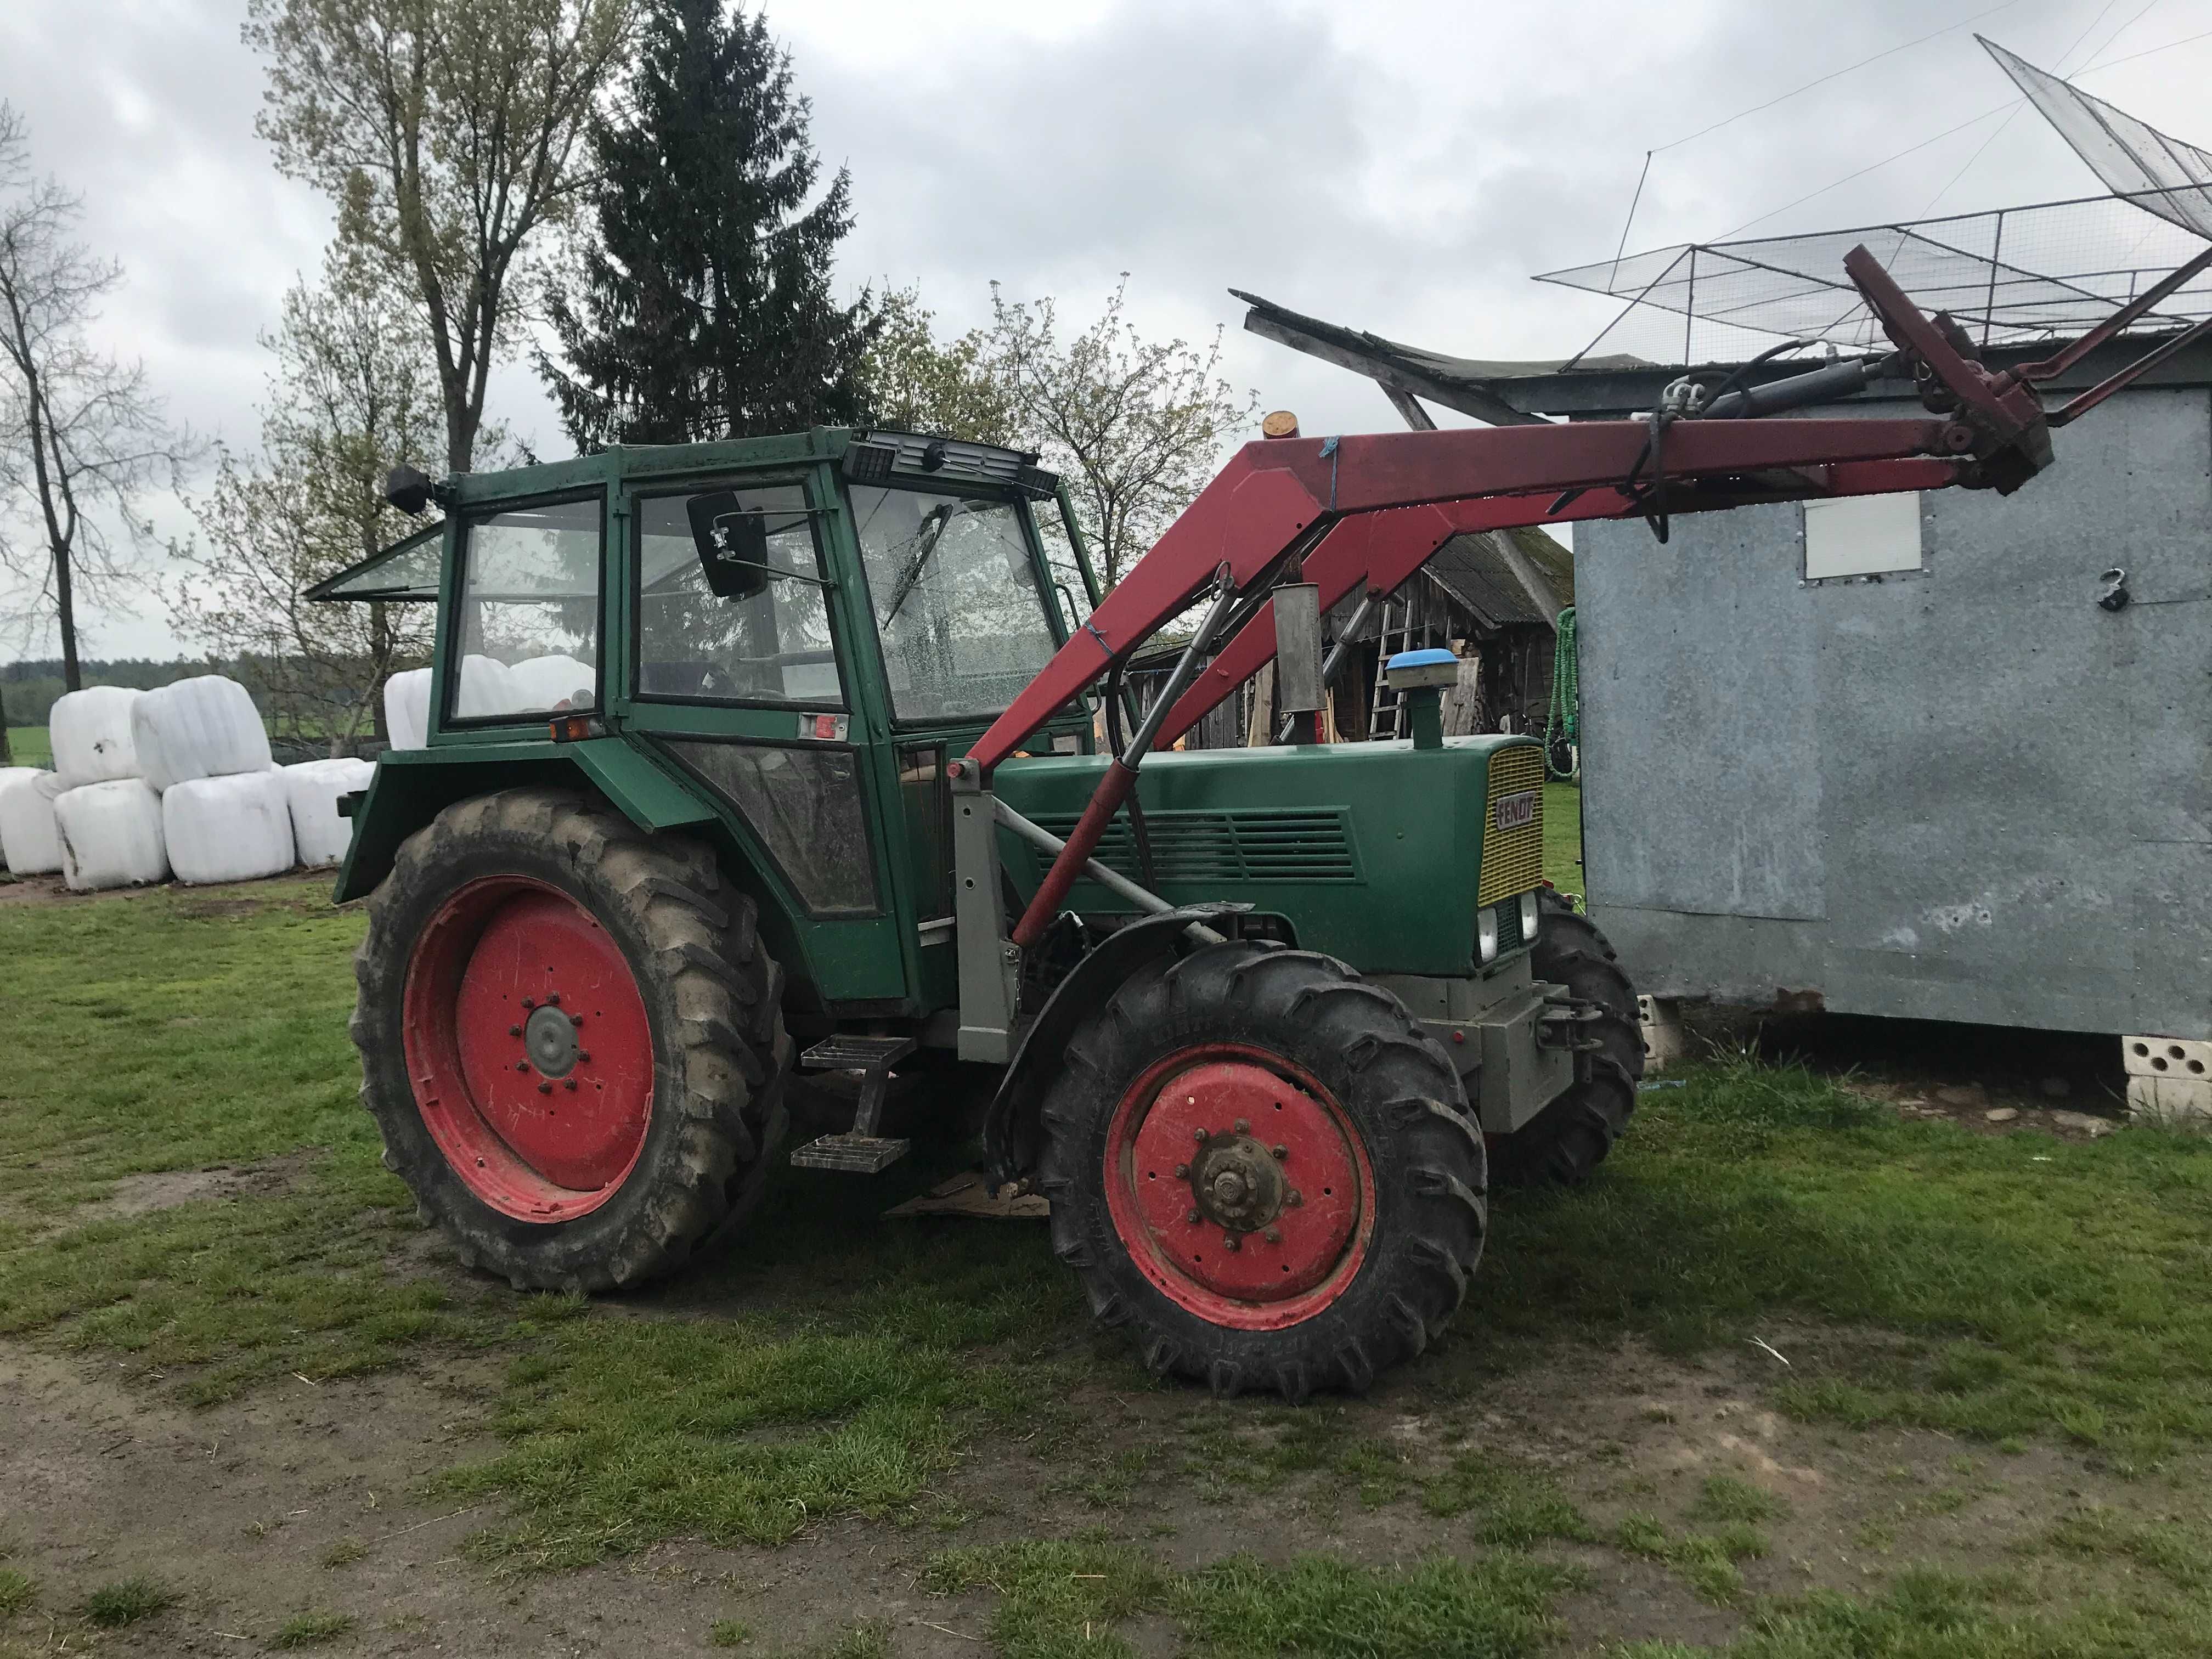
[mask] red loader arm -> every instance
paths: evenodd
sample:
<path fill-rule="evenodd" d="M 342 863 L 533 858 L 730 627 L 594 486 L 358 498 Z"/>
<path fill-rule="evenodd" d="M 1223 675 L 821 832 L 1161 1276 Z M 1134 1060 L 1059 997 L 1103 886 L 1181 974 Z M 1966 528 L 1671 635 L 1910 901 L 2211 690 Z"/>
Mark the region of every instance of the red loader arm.
<path fill-rule="evenodd" d="M 1239 593 L 1257 596 L 1296 561 L 1328 606 L 1358 587 L 1378 596 L 1396 589 L 1457 533 L 1643 514 L 1662 536 L 1668 515 L 1766 502 L 1964 486 L 2010 492 L 2051 460 L 2048 422 L 2029 382 L 2055 372 L 2058 359 L 2018 374 L 1993 375 L 1971 359 L 1954 325 L 1923 316 L 1863 246 L 1846 256 L 1845 268 L 1920 382 L 1924 404 L 1947 412 L 1919 418 L 1700 418 L 1693 401 L 1636 420 L 1267 441 L 1243 447 L 976 744 L 967 759 L 988 774 L 1044 722 L 1192 605 L 1224 565 Z M 1170 711 L 1154 741 L 1170 744 L 1275 654 L 1272 608 L 1262 603 Z M 1023 944 L 1042 932 L 1043 900 L 1073 878 L 1134 780 L 1129 767 L 1115 766 L 1013 937 Z M 1832 368 L 1802 376 L 1798 405 L 1839 395 Z M 2100 398 L 2173 349 L 2171 342 L 2097 389 Z M 1757 408 L 1791 407 L 1789 380 L 1759 389 Z M 2142 308 L 2138 302 L 2099 331 L 2106 338 Z M 1749 410 L 1753 401 L 1741 394 L 1715 406 Z"/>

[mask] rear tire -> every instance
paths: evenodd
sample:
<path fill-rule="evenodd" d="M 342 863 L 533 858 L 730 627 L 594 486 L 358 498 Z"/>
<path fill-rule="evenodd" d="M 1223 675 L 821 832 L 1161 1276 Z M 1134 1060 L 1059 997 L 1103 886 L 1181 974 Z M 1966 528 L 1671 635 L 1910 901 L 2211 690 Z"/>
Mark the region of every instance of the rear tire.
<path fill-rule="evenodd" d="M 712 851 L 694 841 L 643 833 L 602 801 L 573 791 L 509 789 L 454 805 L 406 842 L 368 905 L 369 928 L 355 959 L 359 993 L 351 1032 L 363 1060 L 362 1102 L 383 1132 L 386 1163 L 414 1192 L 424 1218 L 444 1229 L 466 1264 L 505 1277 L 516 1289 L 585 1291 L 630 1287 L 669 1272 L 753 1208 L 783 1132 L 781 1090 L 793 1051 L 781 1017 L 781 971 L 758 943 L 752 902 L 721 884 Z"/>
<path fill-rule="evenodd" d="M 1140 968 L 1076 1034 L 1042 1105 L 1041 1188 L 1049 1198 L 1054 1251 L 1079 1273 L 1099 1323 L 1129 1327 L 1152 1370 L 1205 1380 L 1219 1394 L 1270 1389 L 1295 1401 L 1316 1389 L 1364 1390 L 1382 1370 L 1419 1353 L 1455 1313 L 1481 1252 L 1486 1224 L 1485 1150 L 1449 1058 L 1390 994 L 1333 958 L 1256 942 L 1228 942 Z"/>
<path fill-rule="evenodd" d="M 1644 1055 L 1634 989 L 1603 933 L 1562 896 L 1546 888 L 1539 890 L 1540 928 L 1532 953 L 1532 970 L 1536 980 L 1565 986 L 1573 996 L 1596 1005 L 1600 1017 L 1584 1030 L 1601 1047 L 1576 1055 L 1574 1085 L 1522 1127 L 1492 1142 L 1492 1167 L 1500 1185 L 1522 1187 L 1547 1182 L 1578 1184 L 1588 1180 L 1626 1128 L 1637 1104 L 1637 1084 L 1644 1071 Z"/>

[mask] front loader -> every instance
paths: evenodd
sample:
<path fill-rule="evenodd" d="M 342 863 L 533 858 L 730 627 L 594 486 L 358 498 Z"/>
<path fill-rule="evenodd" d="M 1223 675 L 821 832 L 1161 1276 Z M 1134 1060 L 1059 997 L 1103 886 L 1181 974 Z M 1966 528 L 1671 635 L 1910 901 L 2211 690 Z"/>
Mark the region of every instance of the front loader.
<path fill-rule="evenodd" d="M 898 1160 L 892 1082 L 919 1071 L 986 1079 L 988 1170 L 1049 1198 L 1052 1238 L 1103 1322 L 1127 1328 L 1153 1368 L 1235 1389 L 1360 1389 L 1446 1328 L 1482 1252 L 1490 1173 L 1582 1180 L 1627 1123 L 1642 1064 L 1632 990 L 1600 936 L 1541 882 L 1543 755 L 1528 737 L 1441 738 L 1434 700 L 1449 667 L 1411 653 L 1388 665 L 1414 710 L 1410 740 L 1325 745 L 1301 715 L 1276 745 L 1196 753 L 1170 748 L 1207 711 L 1277 655 L 1288 707 L 1315 707 L 1322 612 L 1351 594 L 1376 602 L 1460 532 L 1636 514 L 1650 520 L 1754 503 L 1949 487 L 2015 489 L 2051 459 L 2050 433 L 2177 347 L 2171 338 L 2124 374 L 2046 415 L 2035 391 L 2206 265 L 2202 258 L 2047 362 L 1995 376 L 1858 249 L 1845 262 L 1897 351 L 1741 389 L 1678 381 L 1661 409 L 1632 421 L 1260 441 L 1246 446 L 1110 594 L 1098 594 L 1066 495 L 1031 455 L 916 434 L 819 429 L 776 439 L 638 449 L 488 475 L 395 477 L 394 500 L 444 507 L 443 521 L 310 591 L 313 598 L 437 604 L 425 741 L 381 759 L 336 896 L 369 900 L 353 1031 L 390 1166 L 470 1262 L 526 1289 L 617 1290 L 662 1274 L 744 1222 L 783 1145 L 796 1066 L 846 1076 L 853 1122 L 792 1152 L 800 1165 L 868 1175 Z M 1795 418 L 1900 368 L 1920 380 L 1924 418 Z M 1165 690 L 1141 710 L 1125 700 L 1122 667 L 1167 624 L 1197 617 Z M 1046 539 L 1066 542 L 1091 604 L 1059 583 Z"/>

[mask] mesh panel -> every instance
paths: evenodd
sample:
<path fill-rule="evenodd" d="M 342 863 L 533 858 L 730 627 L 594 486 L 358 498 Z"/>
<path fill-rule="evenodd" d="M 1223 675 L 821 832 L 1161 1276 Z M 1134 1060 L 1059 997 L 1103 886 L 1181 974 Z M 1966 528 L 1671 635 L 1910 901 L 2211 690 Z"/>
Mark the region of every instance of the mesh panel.
<path fill-rule="evenodd" d="M 1847 351 L 1885 352 L 1888 343 L 1842 269 L 1844 253 L 1863 242 L 1923 311 L 1951 313 L 1982 345 L 2027 345 L 2077 336 L 2203 249 L 2206 237 L 2191 228 L 2195 217 L 2212 218 L 2203 189 L 2184 183 L 2129 193 L 1824 233 L 1679 246 L 1547 274 L 1537 279 L 1625 299 L 1628 307 L 1578 357 L 1628 354 L 1660 365 L 1739 362 L 1790 338 L 1828 343 Z M 2212 271 L 2202 274 L 2136 324 L 2137 332 L 2163 332 L 2212 314 Z"/>

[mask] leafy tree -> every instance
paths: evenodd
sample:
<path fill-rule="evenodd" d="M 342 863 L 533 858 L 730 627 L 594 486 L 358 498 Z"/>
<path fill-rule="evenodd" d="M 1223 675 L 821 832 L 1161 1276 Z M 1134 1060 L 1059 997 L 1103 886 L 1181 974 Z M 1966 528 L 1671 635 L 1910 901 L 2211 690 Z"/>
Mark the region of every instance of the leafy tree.
<path fill-rule="evenodd" d="M 19 113 L 0 102 L 0 566 L 27 589 L 9 607 L 25 632 L 42 631 L 49 614 L 58 629 L 67 689 L 80 689 L 78 604 L 128 606 L 151 535 L 136 505 L 148 489 L 176 486 L 197 451 L 191 440 L 169 427 L 161 399 L 149 392 L 143 367 L 97 350 L 87 336 L 100 302 L 123 278 L 119 265 L 97 258 L 71 235 L 82 204 L 52 179 L 31 175 L 26 127 Z M 10 521 L 36 526 L 28 536 L 10 530 Z"/>
<path fill-rule="evenodd" d="M 869 401 L 869 421 L 889 428 L 1012 447 L 1019 437 L 1013 390 L 994 361 L 989 332 L 975 328 L 947 344 L 939 344 L 933 328 L 934 314 L 922 305 L 917 289 L 887 291 L 877 313 L 878 329 L 861 360 L 859 374 Z"/>
<path fill-rule="evenodd" d="M 769 38 L 764 16 L 726 15 L 726 0 L 649 0 L 640 56 L 613 115 L 594 118 L 590 142 L 596 173 L 592 235 L 580 250 L 579 268 L 548 307 L 559 353 L 540 356 L 540 368 L 580 451 L 617 442 L 683 442 L 854 422 L 864 412 L 857 366 L 871 335 L 868 299 L 842 307 L 832 295 L 832 254 L 851 224 L 849 176 L 842 168 L 810 209 L 821 166 L 809 143 L 810 103 L 793 91 L 790 59 Z"/>
<path fill-rule="evenodd" d="M 427 604 L 307 603 L 302 590 L 419 527 L 383 500 L 383 479 L 392 465 L 429 461 L 445 441 L 442 404 L 426 329 L 404 295 L 395 295 L 374 265 L 340 247 L 327 256 L 322 285 L 296 284 L 285 296 L 278 331 L 262 342 L 274 357 L 258 461 L 222 453 L 211 493 L 192 504 L 200 534 L 179 553 L 193 568 L 174 593 L 174 625 L 179 635 L 239 665 L 280 735 L 322 741 L 340 753 L 368 727 L 382 736 L 382 685 L 394 671 L 428 659 L 434 611 Z"/>
<path fill-rule="evenodd" d="M 428 334 L 442 396 L 447 467 L 468 470 L 483 422 L 489 371 L 532 298 L 524 250 L 536 233 L 568 217 L 589 180 L 578 149 L 596 97 L 630 43 L 635 0 L 249 0 L 244 40 L 268 58 L 268 89 L 257 130 L 274 146 L 281 171 L 314 185 L 340 205 L 340 236 L 404 276 L 414 292 Z"/>
<path fill-rule="evenodd" d="M 1257 410 L 1256 392 L 1240 397 L 1218 373 L 1221 332 L 1201 351 L 1179 338 L 1148 343 L 1125 318 L 1126 273 L 1097 320 L 1063 343 L 1054 301 L 1012 301 L 993 284 L 993 321 L 981 351 L 1010 397 L 1019 446 L 1036 450 L 1066 479 L 1105 585 L 1110 588 L 1214 475 L 1224 447 Z"/>

